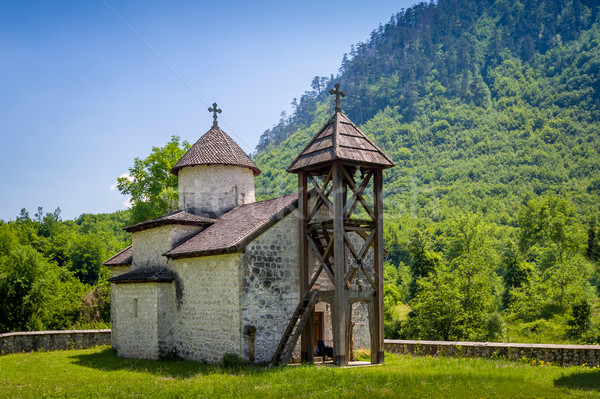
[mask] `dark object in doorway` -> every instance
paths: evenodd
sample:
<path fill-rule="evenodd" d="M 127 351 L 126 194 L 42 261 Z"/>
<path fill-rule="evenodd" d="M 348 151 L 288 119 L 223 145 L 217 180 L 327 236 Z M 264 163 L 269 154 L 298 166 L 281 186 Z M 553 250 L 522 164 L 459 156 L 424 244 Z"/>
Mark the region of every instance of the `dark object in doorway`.
<path fill-rule="evenodd" d="M 316 353 L 317 356 L 326 356 L 330 358 L 333 358 L 333 348 L 325 345 L 323 340 L 319 340 L 317 344 L 317 348 Z"/>

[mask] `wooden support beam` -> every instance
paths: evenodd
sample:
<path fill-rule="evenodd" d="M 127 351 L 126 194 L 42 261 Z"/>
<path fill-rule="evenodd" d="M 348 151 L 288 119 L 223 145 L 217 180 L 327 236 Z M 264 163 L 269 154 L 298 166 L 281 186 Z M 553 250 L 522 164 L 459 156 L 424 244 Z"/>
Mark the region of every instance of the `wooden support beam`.
<path fill-rule="evenodd" d="M 360 185 L 357 188 L 353 180 L 347 173 L 345 175 L 349 185 L 353 192 L 353 194 L 350 200 L 346 205 L 344 211 L 345 217 L 350 218 L 359 200 L 358 196 L 360 196 L 364 201 L 364 197 L 362 195 L 372 176 L 372 172 L 369 172 L 364 178 Z"/>
<path fill-rule="evenodd" d="M 306 173 L 301 171 L 298 175 L 298 191 L 299 229 L 299 247 L 300 291 L 302 297 L 310 288 L 309 279 L 308 250 L 306 229 L 307 223 L 308 198 L 307 181 Z M 312 330 L 313 319 L 312 310 L 307 310 L 312 313 L 307 316 L 308 320 L 303 329 L 301 335 L 301 361 L 306 362 L 313 362 L 314 358 L 313 347 L 313 328 Z"/>
<path fill-rule="evenodd" d="M 373 188 L 374 194 L 374 209 L 376 216 L 376 230 L 374 260 L 374 282 L 376 293 L 373 304 L 374 321 L 373 319 L 374 334 L 372 334 L 371 357 L 371 362 L 375 364 L 379 364 L 384 362 L 384 341 L 383 332 L 384 328 L 383 279 L 383 262 L 384 258 L 383 239 L 383 204 L 382 181 L 382 169 L 376 169 Z"/>
<path fill-rule="evenodd" d="M 365 240 L 364 244 L 359 253 L 359 257 L 363 260 L 370 246 L 372 245 L 374 237 L 376 236 L 376 231 L 373 230 L 368 236 Z"/>
<path fill-rule="evenodd" d="M 325 205 L 333 212 L 333 205 L 325 193 L 326 191 L 326 186 L 321 187 L 312 176 L 309 176 L 309 179 L 313 185 L 314 188 L 317 193 Z"/>
<path fill-rule="evenodd" d="M 361 191 L 358 190 L 352 179 L 349 175 L 345 169 L 343 170 L 347 183 L 349 184 L 355 195 L 357 200 L 362 204 L 364 208 L 373 220 L 375 220 L 375 215 L 373 211 L 364 198 Z M 372 172 L 368 172 L 367 177 L 363 181 L 364 184 L 363 191 L 371 177 Z M 353 211 L 354 211 L 355 205 L 354 205 L 347 211 L 349 218 Z M 346 215 L 346 209 L 344 209 L 345 213 Z"/>
<path fill-rule="evenodd" d="M 310 212 L 310 216 L 308 218 L 309 221 L 314 219 L 314 218 L 324 203 L 321 197 L 320 196 L 316 198 L 315 205 L 313 208 Z M 329 187 L 325 192 L 325 196 L 328 198 L 331 193 L 333 189 L 333 187 Z"/>
<path fill-rule="evenodd" d="M 331 269 L 329 265 L 323 257 L 318 248 L 314 242 L 314 240 L 309 236 L 307 236 L 308 242 L 310 247 L 317 258 L 317 259 L 324 268 L 324 269 L 327 273 L 332 283 L 335 287 L 335 281 L 336 281 L 334 277 L 335 273 L 334 270 Z"/>
<path fill-rule="evenodd" d="M 307 290 L 312 290 L 312 289 L 314 285 L 321 273 L 324 269 L 322 263 L 318 268 L 316 272 L 314 274 L 309 283 Z"/>
<path fill-rule="evenodd" d="M 345 275 L 344 271 L 346 262 L 345 255 L 344 230 L 344 197 L 343 167 L 340 162 L 334 162 L 333 167 L 333 220 L 334 260 L 334 270 L 335 284 L 334 303 L 332 309 L 332 322 L 334 354 L 334 364 L 340 366 L 344 366 L 348 364 L 349 357 L 347 351 L 347 339 L 348 335 L 350 307 L 346 298 L 344 286 L 344 281 Z"/>

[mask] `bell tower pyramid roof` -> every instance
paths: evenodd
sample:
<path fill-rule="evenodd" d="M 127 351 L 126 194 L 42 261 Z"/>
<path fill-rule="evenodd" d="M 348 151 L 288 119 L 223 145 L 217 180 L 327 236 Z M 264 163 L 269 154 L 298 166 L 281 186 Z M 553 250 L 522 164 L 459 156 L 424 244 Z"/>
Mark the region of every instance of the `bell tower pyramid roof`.
<path fill-rule="evenodd" d="M 376 167 L 384 169 L 395 165 L 392 159 L 386 154 L 353 123 L 347 116 L 342 113 L 340 105 L 340 96 L 344 97 L 345 93 L 339 90 L 339 84 L 336 83 L 335 88 L 330 90 L 330 94 L 336 94 L 336 106 L 334 114 L 289 166 L 286 171 L 293 173 L 318 167 L 339 160 L 346 163 Z"/>

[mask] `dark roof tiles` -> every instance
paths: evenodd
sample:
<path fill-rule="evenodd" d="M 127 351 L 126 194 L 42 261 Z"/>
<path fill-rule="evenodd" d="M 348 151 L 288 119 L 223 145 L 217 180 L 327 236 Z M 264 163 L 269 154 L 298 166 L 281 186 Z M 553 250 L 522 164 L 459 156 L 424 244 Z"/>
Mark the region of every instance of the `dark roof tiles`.
<path fill-rule="evenodd" d="M 118 253 L 107 260 L 103 264 L 107 266 L 120 266 L 131 265 L 132 261 L 132 246 L 130 245 Z"/>
<path fill-rule="evenodd" d="M 350 121 L 343 113 L 337 111 L 295 159 L 288 168 L 288 172 L 296 173 L 304 169 L 315 167 L 335 160 L 339 160 L 355 164 L 368 165 L 384 168 L 392 167 L 396 164 Z"/>
<path fill-rule="evenodd" d="M 176 176 L 180 169 L 189 166 L 193 166 L 214 164 L 239 166 L 248 168 L 252 170 L 255 176 L 260 175 L 260 170 L 243 150 L 239 146 L 235 141 L 217 126 L 213 126 L 210 130 L 201 137 L 176 164 L 170 171 Z"/>
<path fill-rule="evenodd" d="M 212 225 L 165 254 L 165 256 L 172 258 L 180 258 L 241 251 L 245 244 L 291 212 L 297 205 L 297 194 L 291 194 L 286 196 L 245 205 L 235 208 L 224 215 Z"/>
<path fill-rule="evenodd" d="M 118 284 L 121 283 L 132 283 L 155 282 L 172 282 L 176 277 L 173 271 L 165 267 L 145 267 L 143 268 L 139 268 L 115 277 L 109 278 L 108 281 Z"/>
<path fill-rule="evenodd" d="M 195 215 L 184 211 L 175 211 L 175 212 L 153 219 L 138 223 L 124 228 L 125 231 L 130 232 L 134 232 L 169 224 L 190 225 L 205 225 L 214 223 L 216 219 L 213 219 Z"/>

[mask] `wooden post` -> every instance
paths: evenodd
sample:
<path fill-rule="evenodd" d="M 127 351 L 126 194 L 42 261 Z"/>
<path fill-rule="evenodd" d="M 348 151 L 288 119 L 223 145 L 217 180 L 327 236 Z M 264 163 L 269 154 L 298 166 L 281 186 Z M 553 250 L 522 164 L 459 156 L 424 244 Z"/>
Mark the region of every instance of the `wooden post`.
<path fill-rule="evenodd" d="M 341 163 L 335 162 L 333 166 L 333 216 L 334 262 L 334 279 L 335 283 L 334 305 L 332 311 L 333 321 L 332 325 L 334 340 L 334 364 L 341 366 L 346 366 L 348 361 L 347 354 L 347 345 L 349 318 L 348 305 L 344 285 L 345 254 L 344 231 L 344 213 L 343 198 L 344 194 L 343 185 L 343 172 Z"/>
<path fill-rule="evenodd" d="M 383 206 L 382 183 L 382 169 L 376 169 L 373 183 L 374 199 L 374 211 L 376 219 L 375 224 L 376 233 L 374 250 L 374 282 L 376 287 L 376 296 L 373 300 L 373 317 L 369 319 L 373 325 L 371 341 L 371 362 L 374 364 L 380 364 L 384 362 L 384 340 L 383 333 L 384 329 L 383 280 L 383 259 L 384 255 L 383 244 Z"/>
<path fill-rule="evenodd" d="M 299 221 L 299 247 L 300 297 L 301 300 L 306 291 L 309 283 L 308 246 L 306 231 L 306 227 L 308 214 L 308 204 L 307 177 L 305 172 L 298 173 L 298 199 Z M 313 330 L 312 326 L 313 322 L 312 311 L 311 315 L 302 332 L 301 339 L 301 362 L 314 362 L 313 343 Z"/>

